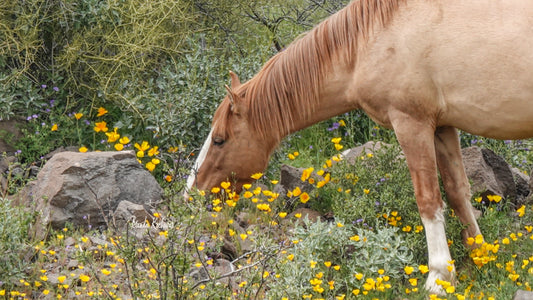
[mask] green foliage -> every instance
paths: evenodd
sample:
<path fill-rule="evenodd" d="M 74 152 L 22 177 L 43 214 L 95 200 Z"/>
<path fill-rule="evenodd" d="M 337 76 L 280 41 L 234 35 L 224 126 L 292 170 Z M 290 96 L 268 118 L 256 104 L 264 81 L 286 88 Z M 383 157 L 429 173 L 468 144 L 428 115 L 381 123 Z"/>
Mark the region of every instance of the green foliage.
<path fill-rule="evenodd" d="M 17 283 L 19 279 L 25 278 L 27 269 L 32 265 L 28 258 L 31 254 L 31 242 L 28 234 L 33 218 L 32 214 L 24 211 L 24 207 L 14 207 L 11 201 L 6 198 L 0 198 L 0 253 L 3 253 L 0 257 L 0 282 L 10 284 Z"/>
<path fill-rule="evenodd" d="M 381 295 L 385 291 L 391 295 L 400 293 L 390 283 L 389 278 L 404 279 L 404 267 L 416 264 L 407 243 L 398 232 L 398 228 L 380 227 L 373 230 L 358 228 L 349 224 L 344 225 L 341 220 L 336 223 L 316 222 L 310 222 L 306 217 L 301 225 L 296 227 L 293 239 L 296 243 L 294 247 L 288 251 L 290 259 L 283 260 L 276 272 L 280 275 L 268 292 L 269 297 L 280 299 L 285 296 L 291 299 L 301 298 L 306 295 L 313 295 L 332 299 L 337 295 L 339 290 L 327 289 L 328 281 L 337 286 L 342 285 L 345 292 L 350 293 L 354 290 L 365 290 L 364 284 L 372 280 L 377 282 L 379 277 L 383 281 L 379 285 Z M 314 280 L 315 284 L 310 285 L 301 283 Z M 326 289 L 321 294 L 318 286 Z M 361 277 L 353 276 L 360 273 Z M 389 279 L 385 280 L 384 273 Z"/>

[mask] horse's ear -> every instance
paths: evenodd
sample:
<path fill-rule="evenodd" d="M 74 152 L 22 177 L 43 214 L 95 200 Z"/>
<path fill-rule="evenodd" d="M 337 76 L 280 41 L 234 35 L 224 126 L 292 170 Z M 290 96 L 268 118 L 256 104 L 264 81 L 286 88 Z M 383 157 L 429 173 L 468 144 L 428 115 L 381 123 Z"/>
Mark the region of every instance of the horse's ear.
<path fill-rule="evenodd" d="M 233 113 L 237 113 L 236 108 L 235 102 L 236 102 L 237 95 L 234 93 L 232 88 L 231 88 L 227 85 L 225 85 L 226 90 L 228 91 L 228 95 L 231 105 L 231 110 Z"/>
<path fill-rule="evenodd" d="M 237 75 L 232 71 L 230 71 L 231 83 L 231 88 L 234 89 L 238 88 L 241 84 L 241 83 Z"/>

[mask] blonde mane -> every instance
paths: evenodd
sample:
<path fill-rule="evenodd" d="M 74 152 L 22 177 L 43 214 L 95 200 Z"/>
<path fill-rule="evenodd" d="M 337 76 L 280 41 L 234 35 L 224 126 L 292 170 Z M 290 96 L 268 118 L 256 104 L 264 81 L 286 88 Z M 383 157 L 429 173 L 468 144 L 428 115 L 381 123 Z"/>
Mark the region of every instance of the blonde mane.
<path fill-rule="evenodd" d="M 325 77 L 331 67 L 333 59 L 338 59 L 351 67 L 355 64 L 357 48 L 363 43 L 367 41 L 372 30 L 379 26 L 386 26 L 404 0 L 356 0 L 321 23 L 309 32 L 293 42 L 284 50 L 272 57 L 252 79 L 241 86 L 235 91 L 239 100 L 243 102 L 247 109 L 250 126 L 263 138 L 272 137 L 278 141 L 289 133 L 295 119 L 302 115 L 307 115 L 312 112 L 318 100 L 318 90 L 321 79 Z M 230 101 L 226 99 L 220 106 L 213 120 L 213 127 L 217 132 L 232 135 L 231 126 L 231 118 L 232 114 Z"/>

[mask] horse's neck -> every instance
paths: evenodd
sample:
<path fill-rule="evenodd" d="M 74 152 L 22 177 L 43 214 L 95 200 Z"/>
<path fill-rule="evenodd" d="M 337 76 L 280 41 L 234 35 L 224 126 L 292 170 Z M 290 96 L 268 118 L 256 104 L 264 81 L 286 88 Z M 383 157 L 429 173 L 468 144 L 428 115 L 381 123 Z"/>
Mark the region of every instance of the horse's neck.
<path fill-rule="evenodd" d="M 353 73 L 347 68 L 341 67 L 343 68 L 334 68 L 324 80 L 322 81 L 320 86 L 318 100 L 312 110 L 310 110 L 308 114 L 298 114 L 294 121 L 293 127 L 290 133 L 292 133 L 333 117 L 359 108 L 355 100 L 355 92 L 354 88 L 350 83 L 353 77 Z"/>

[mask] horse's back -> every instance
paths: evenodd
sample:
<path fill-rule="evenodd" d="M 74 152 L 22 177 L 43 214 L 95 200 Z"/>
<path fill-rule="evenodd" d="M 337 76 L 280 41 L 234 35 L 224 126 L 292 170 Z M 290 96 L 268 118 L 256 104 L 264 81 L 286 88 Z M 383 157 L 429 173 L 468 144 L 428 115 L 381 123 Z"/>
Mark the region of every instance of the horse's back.
<path fill-rule="evenodd" d="M 437 126 L 451 125 L 472 133 L 497 138 L 521 138 L 533 136 L 533 0 L 489 1 L 440 0 L 436 1 L 409 1 L 390 26 L 377 34 L 369 49 L 371 60 L 382 65 L 374 71 L 367 67 L 366 72 L 370 72 L 369 78 L 383 82 L 377 84 L 388 88 L 395 101 L 413 101 L 420 106 L 427 106 L 429 110 L 436 109 L 438 115 Z"/>

